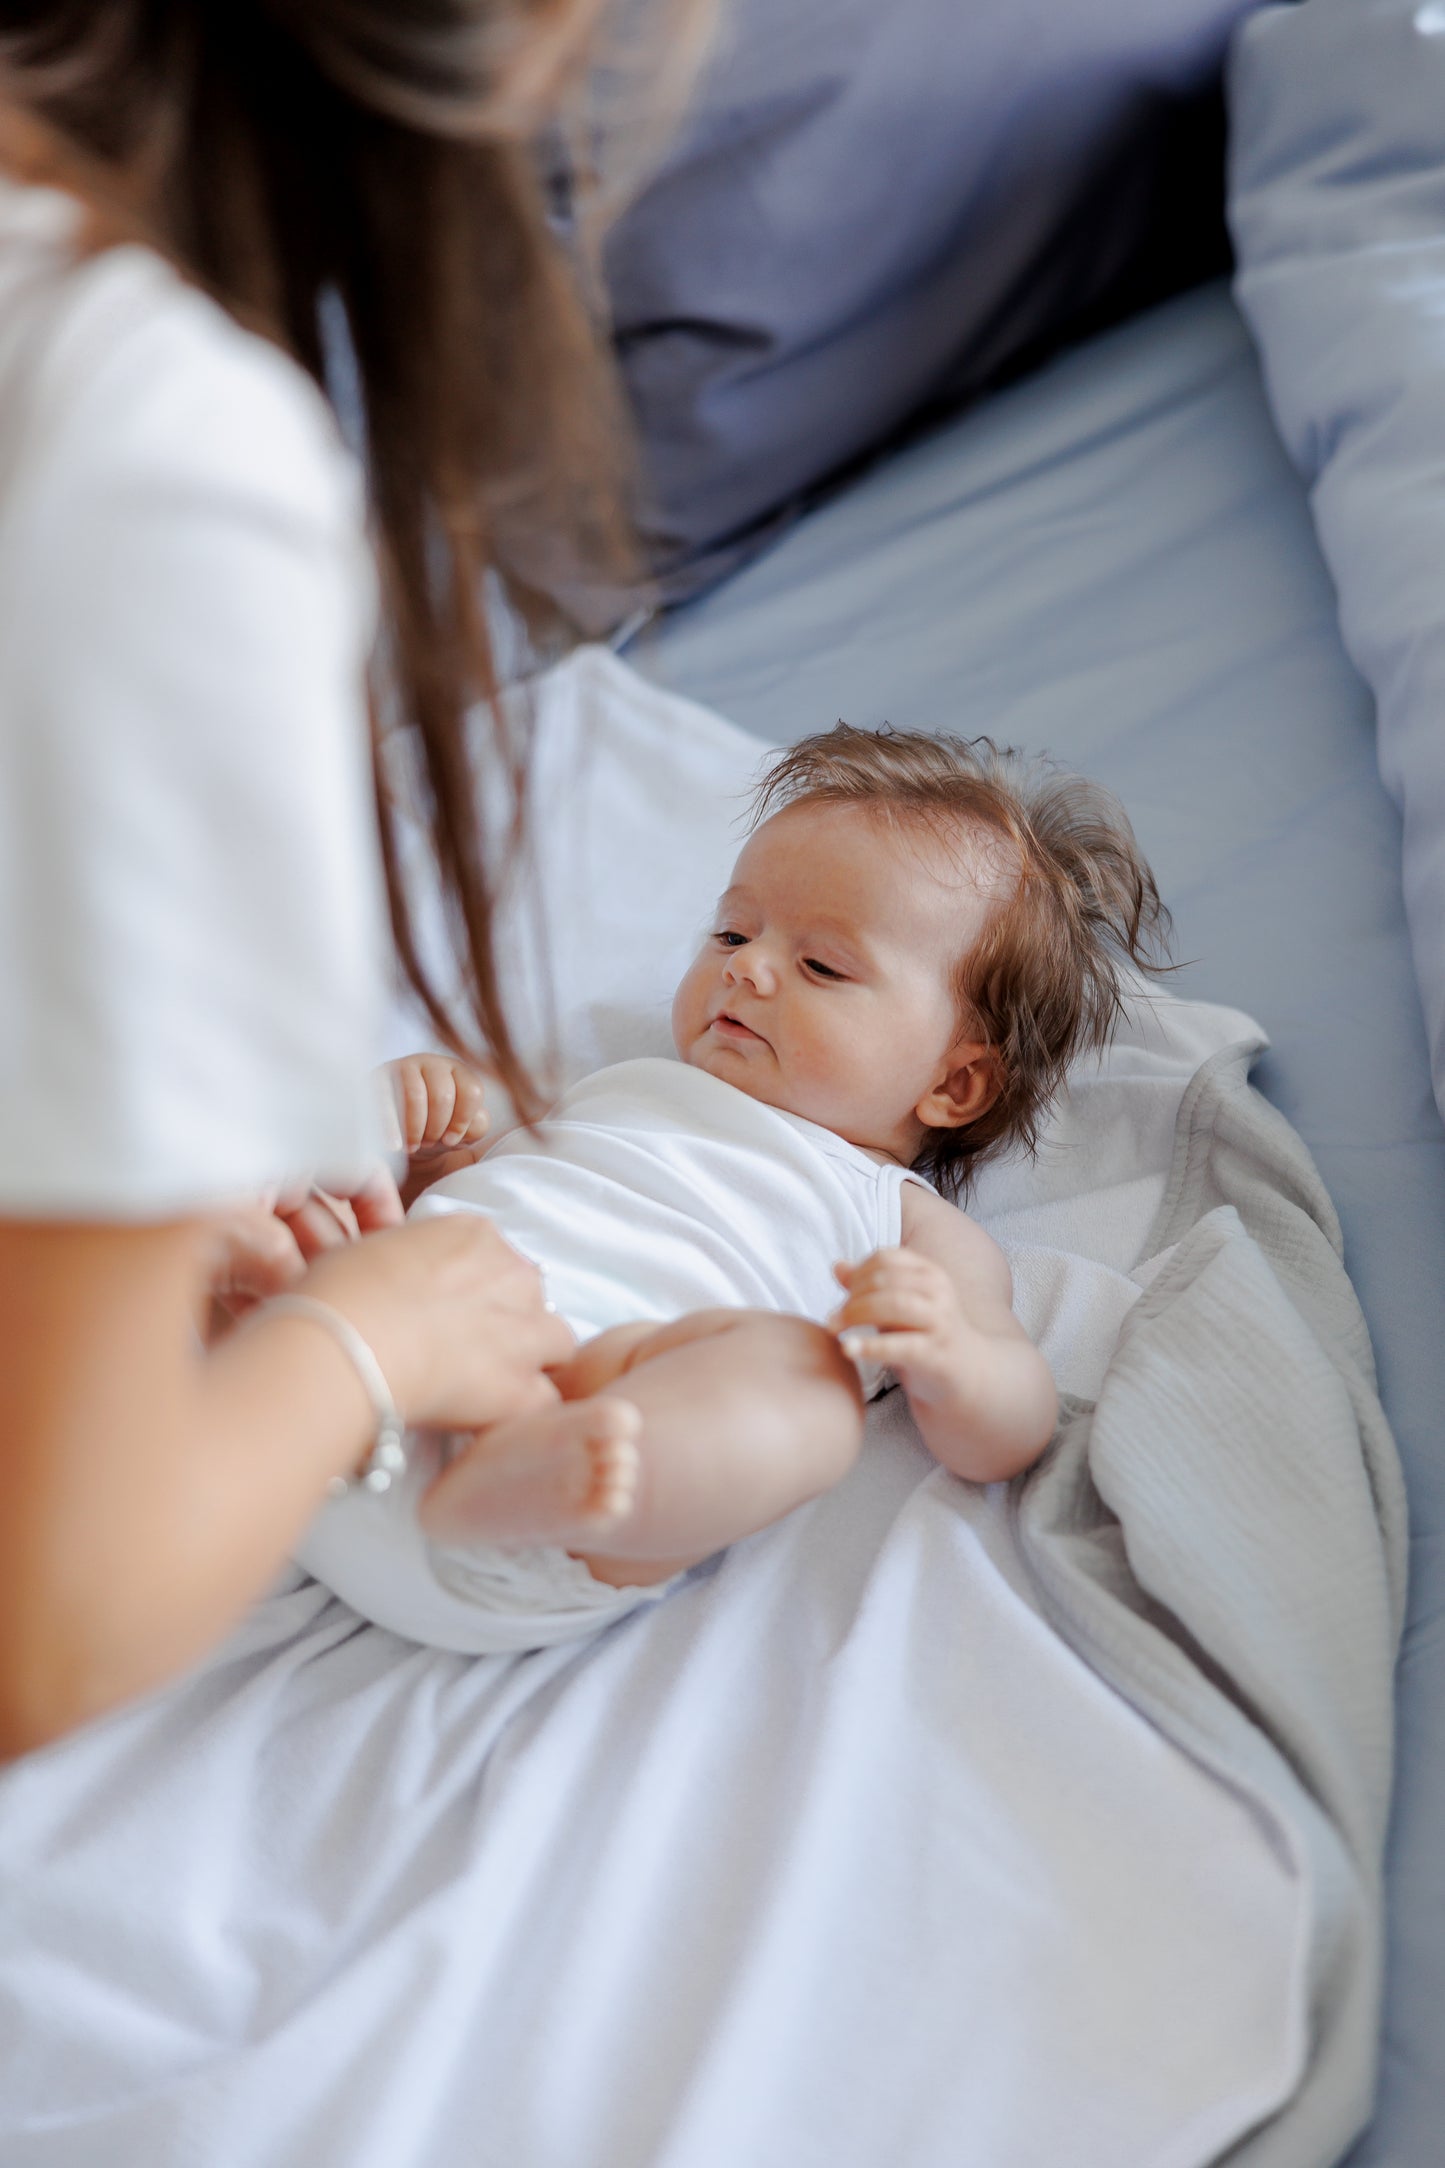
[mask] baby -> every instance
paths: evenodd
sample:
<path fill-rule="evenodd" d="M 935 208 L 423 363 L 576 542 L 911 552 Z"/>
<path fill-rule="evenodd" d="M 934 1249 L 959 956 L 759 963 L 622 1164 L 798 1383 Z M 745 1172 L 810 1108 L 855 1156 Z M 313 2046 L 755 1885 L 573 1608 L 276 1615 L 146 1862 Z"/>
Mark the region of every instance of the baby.
<path fill-rule="evenodd" d="M 319 1524 L 304 1560 L 362 1611 L 421 1637 L 473 1649 L 536 1646 L 582 1633 L 662 1592 L 678 1573 L 838 1483 L 860 1449 L 865 1371 L 898 1379 L 927 1447 L 944 1467 L 972 1483 L 1009 1479 L 1033 1463 L 1053 1435 L 1058 1405 L 1048 1366 L 1012 1315 L 1009 1267 L 995 1242 L 954 1201 L 985 1154 L 1030 1145 L 1072 1058 L 1108 1038 L 1125 958 L 1153 969 L 1166 918 L 1123 812 L 1099 789 L 974 741 L 839 727 L 783 753 L 760 785 L 751 830 L 713 924 L 672 1005 L 676 1060 L 632 1060 L 593 1075 L 568 1092 L 540 1131 L 514 1130 L 417 1208 L 486 1211 L 543 1272 L 550 1300 L 578 1335 L 551 1409 L 497 1426 L 448 1463 L 426 1493 L 386 1504 L 355 1495 Z M 399 1066 L 416 1139 L 455 1123 L 459 1073 L 436 1056 Z M 358 1523 L 403 1511 L 427 1539 L 404 1564 Z M 419 1609 L 398 1592 L 398 1579 L 423 1571 L 441 1593 Z"/>

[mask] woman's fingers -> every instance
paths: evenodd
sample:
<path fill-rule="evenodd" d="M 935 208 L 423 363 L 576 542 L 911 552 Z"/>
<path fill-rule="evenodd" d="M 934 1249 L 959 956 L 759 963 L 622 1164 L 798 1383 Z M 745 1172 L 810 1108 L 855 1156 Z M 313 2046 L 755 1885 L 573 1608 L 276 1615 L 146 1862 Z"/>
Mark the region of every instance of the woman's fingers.
<path fill-rule="evenodd" d="M 385 1231 L 321 1257 L 312 1269 L 316 1294 L 338 1307 L 370 1342 L 399 1405 L 410 1421 L 474 1429 L 535 1403 L 540 1373 L 567 1360 L 576 1345 L 568 1325 L 548 1310 L 538 1269 L 514 1250 L 483 1214 L 452 1213 Z"/>
<path fill-rule="evenodd" d="M 313 1187 L 297 1210 L 285 1215 L 285 1224 L 291 1232 L 304 1258 L 310 1263 L 329 1252 L 355 1241 L 357 1234 L 356 1222 L 340 1201 Z"/>
<path fill-rule="evenodd" d="M 233 1317 L 293 1285 L 304 1273 L 307 1263 L 290 1229 L 263 1205 L 240 1207 L 214 1222 L 216 1243 L 212 1264 L 210 1295 Z"/>
<path fill-rule="evenodd" d="M 378 1163 L 365 1174 L 357 1186 L 347 1192 L 346 1198 L 359 1233 L 370 1233 L 401 1224 L 405 1216 L 402 1198 L 391 1172 L 384 1164 Z"/>
<path fill-rule="evenodd" d="M 501 1313 L 502 1329 L 511 1336 L 518 1367 L 530 1373 L 551 1370 L 568 1361 L 576 1350 L 576 1338 L 566 1321 L 541 1308 L 520 1314 L 513 1309 Z"/>

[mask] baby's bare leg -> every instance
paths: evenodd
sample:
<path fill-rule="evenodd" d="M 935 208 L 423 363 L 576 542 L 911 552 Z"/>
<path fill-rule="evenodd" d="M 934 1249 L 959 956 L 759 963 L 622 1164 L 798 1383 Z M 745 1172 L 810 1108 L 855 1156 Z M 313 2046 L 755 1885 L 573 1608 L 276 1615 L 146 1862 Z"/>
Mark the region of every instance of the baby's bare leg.
<path fill-rule="evenodd" d="M 828 1333 L 806 1321 L 764 1312 L 722 1310 L 695 1314 L 660 1328 L 633 1325 L 597 1337 L 556 1375 L 567 1406 L 497 1426 L 444 1473 L 422 1503 L 422 1524 L 437 1541 L 500 1540 L 561 1543 L 583 1557 L 599 1579 L 637 1586 L 657 1581 L 778 1518 L 838 1480 L 853 1462 L 861 1435 L 861 1399 L 855 1373 Z M 568 1453 L 600 1443 L 611 1448 L 613 1476 L 595 1488 L 586 1516 L 579 1514 L 576 1480 L 562 1494 L 550 1480 L 533 1483 L 528 1525 L 498 1528 L 499 1491 L 516 1499 L 529 1471 L 560 1466 Z M 630 1482 L 617 1479 L 618 1455 L 630 1456 Z"/>
<path fill-rule="evenodd" d="M 624 1395 L 640 1412 L 638 1485 L 632 1510 L 590 1548 L 576 1547 L 596 1577 L 617 1585 L 652 1583 L 771 1523 L 836 1483 L 853 1463 L 862 1434 L 862 1403 L 855 1368 L 842 1356 L 831 1334 L 805 1320 L 766 1312 L 720 1310 L 693 1314 L 639 1337 L 631 1327 L 589 1343 L 557 1377 L 564 1397 L 579 1390 Z"/>
<path fill-rule="evenodd" d="M 469 1441 L 424 1494 L 417 1510 L 422 1529 L 436 1542 L 453 1547 L 480 1544 L 577 1546 L 597 1539 L 630 1511 L 637 1489 L 639 1457 L 635 1441 L 642 1425 L 638 1410 L 625 1400 L 601 1396 L 567 1405 L 553 1388 L 550 1407 L 494 1425 Z"/>

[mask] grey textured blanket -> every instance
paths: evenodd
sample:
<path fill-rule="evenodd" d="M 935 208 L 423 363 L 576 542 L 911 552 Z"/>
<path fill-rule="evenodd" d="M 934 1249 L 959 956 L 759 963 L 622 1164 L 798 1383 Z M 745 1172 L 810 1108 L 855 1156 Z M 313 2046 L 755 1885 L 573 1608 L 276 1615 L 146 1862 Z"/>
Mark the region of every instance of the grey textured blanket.
<path fill-rule="evenodd" d="M 1250 1048 L 1229 1048 L 1198 1072 L 1181 1108 L 1173 1173 L 1148 1254 L 1169 1253 L 1128 1320 L 1096 1405 L 1068 1404 L 1059 1443 L 1017 1494 L 1018 1536 L 1050 1617 L 1080 1655 L 1166 1735 L 1247 1799 L 1301 1876 L 1309 1896 L 1306 1965 L 1310 2035 L 1304 2081 L 1287 2108 L 1229 2153 L 1231 2168 L 1325 2168 L 1367 2121 L 1373 2095 L 1382 1953 L 1381 1865 L 1392 1772 L 1392 1672 L 1403 1612 L 1406 1530 L 1403 1490 L 1394 1446 L 1377 1397 L 1368 1334 L 1343 1265 L 1338 1220 L 1300 1139 L 1246 1080 Z"/>

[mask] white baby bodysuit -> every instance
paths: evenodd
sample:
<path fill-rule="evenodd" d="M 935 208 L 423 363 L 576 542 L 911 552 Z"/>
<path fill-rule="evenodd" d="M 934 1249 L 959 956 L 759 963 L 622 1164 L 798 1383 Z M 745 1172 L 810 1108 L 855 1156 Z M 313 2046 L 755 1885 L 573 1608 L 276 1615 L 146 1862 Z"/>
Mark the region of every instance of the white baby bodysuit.
<path fill-rule="evenodd" d="M 551 1301 L 582 1341 L 620 1322 L 665 1321 L 710 1306 L 761 1308 L 823 1321 L 843 1298 L 832 1267 L 899 1242 L 902 1186 L 919 1178 L 896 1164 L 883 1164 L 820 1126 L 760 1102 L 707 1073 L 674 1060 L 640 1059 L 595 1073 L 569 1091 L 539 1133 L 514 1130 L 472 1168 L 430 1191 L 417 1212 L 483 1211 L 542 1272 Z M 663 1591 L 605 1588 L 580 1562 L 555 1549 L 442 1551 L 425 1540 L 416 1524 L 416 1499 L 438 1469 L 440 1448 L 421 1446 L 407 1481 L 381 1497 L 360 1490 L 323 1509 L 298 1554 L 305 1565 L 363 1615 L 412 1639 L 474 1653 L 540 1647 L 586 1634 Z"/>
<path fill-rule="evenodd" d="M 427 1194 L 417 1213 L 477 1208 L 494 1217 L 511 1243 L 542 1269 L 550 1298 L 582 1339 L 617 1323 L 671 1318 L 714 1305 L 761 1308 L 822 1320 L 843 1300 L 832 1266 L 898 1242 L 903 1183 L 918 1179 L 896 1164 L 881 1164 L 823 1127 L 767 1105 L 700 1069 L 669 1059 L 637 1059 L 594 1073 L 567 1093 L 539 1134 L 516 1129 L 478 1164 Z"/>

